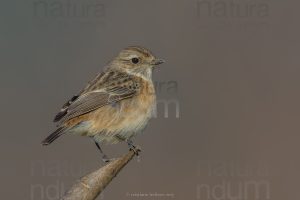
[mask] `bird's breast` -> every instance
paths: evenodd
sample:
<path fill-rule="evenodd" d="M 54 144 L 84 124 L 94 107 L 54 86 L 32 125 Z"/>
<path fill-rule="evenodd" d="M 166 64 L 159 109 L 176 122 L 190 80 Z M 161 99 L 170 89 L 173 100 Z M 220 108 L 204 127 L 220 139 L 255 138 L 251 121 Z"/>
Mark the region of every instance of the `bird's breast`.
<path fill-rule="evenodd" d="M 108 105 L 101 108 L 96 111 L 93 118 L 93 128 L 95 132 L 100 132 L 104 129 L 107 134 L 112 134 L 116 133 L 121 134 L 126 137 L 130 137 L 129 133 L 130 134 L 135 134 L 139 132 L 144 129 L 150 119 L 153 115 L 156 103 L 156 98 L 155 91 L 153 83 L 149 81 L 144 81 L 141 85 L 140 89 L 135 96 L 121 101 L 114 105 Z"/>
<path fill-rule="evenodd" d="M 144 82 L 139 92 L 131 99 L 126 100 L 122 102 L 121 103 L 121 108 L 120 108 L 123 116 L 126 121 L 128 128 L 132 127 L 133 129 L 137 129 L 141 128 L 142 129 L 145 127 L 149 120 L 153 115 L 154 109 L 155 109 L 156 99 L 155 90 L 153 85 L 152 82 Z"/>

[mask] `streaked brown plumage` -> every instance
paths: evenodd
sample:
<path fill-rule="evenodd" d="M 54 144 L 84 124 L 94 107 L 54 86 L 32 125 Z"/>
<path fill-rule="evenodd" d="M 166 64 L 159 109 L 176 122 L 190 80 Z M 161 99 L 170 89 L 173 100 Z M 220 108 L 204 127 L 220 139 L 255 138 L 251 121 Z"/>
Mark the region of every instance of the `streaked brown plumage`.
<path fill-rule="evenodd" d="M 144 129 L 152 115 L 155 103 L 155 92 L 152 80 L 152 71 L 154 66 L 163 63 L 163 61 L 154 57 L 150 51 L 144 48 L 135 46 L 129 47 L 121 51 L 117 57 L 111 61 L 104 71 L 96 76 L 79 94 L 72 97 L 69 101 L 65 103 L 61 110 L 55 117 L 54 121 L 58 123 L 58 129 L 46 138 L 41 144 L 48 145 L 60 136 L 67 133 L 92 137 L 101 151 L 99 143 L 105 143 L 110 144 L 122 141 L 126 141 L 131 145 L 131 138 Z"/>

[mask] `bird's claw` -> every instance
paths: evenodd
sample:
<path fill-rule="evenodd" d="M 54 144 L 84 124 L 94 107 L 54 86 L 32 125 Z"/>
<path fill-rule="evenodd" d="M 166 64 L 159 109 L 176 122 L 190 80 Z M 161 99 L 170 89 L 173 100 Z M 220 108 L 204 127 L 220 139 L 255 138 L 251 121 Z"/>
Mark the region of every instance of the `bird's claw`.
<path fill-rule="evenodd" d="M 138 146 L 130 145 L 130 146 L 129 150 L 134 152 L 137 157 L 139 154 L 140 151 L 141 153 L 141 148 Z"/>
<path fill-rule="evenodd" d="M 109 158 L 105 155 L 103 155 L 102 160 L 104 163 L 108 163 L 114 160 L 114 158 Z"/>

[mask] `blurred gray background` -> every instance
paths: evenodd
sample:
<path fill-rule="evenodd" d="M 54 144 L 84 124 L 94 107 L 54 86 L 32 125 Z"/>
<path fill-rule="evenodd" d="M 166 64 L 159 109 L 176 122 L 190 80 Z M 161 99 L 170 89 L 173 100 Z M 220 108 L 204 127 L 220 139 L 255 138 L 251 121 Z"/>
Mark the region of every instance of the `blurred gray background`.
<path fill-rule="evenodd" d="M 300 198 L 299 181 L 299 117 L 300 51 L 299 2 L 288 0 L 189 0 L 185 1 L 161 0 L 144 1 L 136 0 L 123 1 L 83 0 L 3 0 L 0 7 L 1 36 L 0 40 L 1 138 L 0 142 L 1 168 L 1 199 L 57 199 L 77 178 L 103 165 L 100 154 L 91 140 L 83 137 L 64 136 L 48 147 L 42 147 L 39 142 L 55 129 L 52 119 L 63 103 L 76 93 L 111 59 L 123 48 L 130 45 L 140 45 L 151 49 L 157 57 L 164 58 L 167 62 L 154 73 L 159 101 L 163 103 L 158 106 L 158 116 L 152 120 L 145 132 L 134 141 L 143 148 L 141 156 L 126 167 L 98 199 L 173 199 L 236 200 L 253 199 L 292 200 Z M 115 157 L 128 151 L 125 144 L 103 147 L 109 156 Z"/>

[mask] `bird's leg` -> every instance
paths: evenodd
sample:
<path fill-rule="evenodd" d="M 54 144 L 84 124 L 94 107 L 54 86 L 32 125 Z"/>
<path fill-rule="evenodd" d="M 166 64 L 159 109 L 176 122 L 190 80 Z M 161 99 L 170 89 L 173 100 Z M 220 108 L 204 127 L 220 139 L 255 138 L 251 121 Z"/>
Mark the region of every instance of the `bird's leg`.
<path fill-rule="evenodd" d="M 133 151 L 134 151 L 134 153 L 138 156 L 140 151 L 141 151 L 140 147 L 134 145 L 132 141 L 130 139 L 126 139 L 126 141 L 130 150 Z"/>
<path fill-rule="evenodd" d="M 104 154 L 98 142 L 95 141 L 95 143 L 97 147 L 103 156 L 102 157 L 103 162 L 107 162 L 106 163 L 110 161 L 112 159 L 110 159 L 105 155 L 107 154 Z"/>
<path fill-rule="evenodd" d="M 138 157 L 138 155 L 141 150 L 141 148 L 137 146 L 136 147 L 130 139 L 127 139 L 118 134 L 114 136 L 116 137 L 116 138 L 121 141 L 126 141 L 127 145 L 128 143 L 129 150 L 134 151 L 134 152 Z"/>

